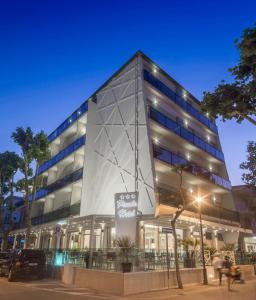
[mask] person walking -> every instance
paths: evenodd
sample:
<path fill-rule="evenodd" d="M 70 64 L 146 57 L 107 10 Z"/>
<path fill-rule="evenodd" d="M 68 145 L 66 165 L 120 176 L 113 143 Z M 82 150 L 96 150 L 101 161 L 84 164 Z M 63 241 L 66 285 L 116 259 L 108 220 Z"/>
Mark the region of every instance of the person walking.
<path fill-rule="evenodd" d="M 227 279 L 228 286 L 228 290 L 231 291 L 231 280 L 232 276 L 231 272 L 232 262 L 228 256 L 225 256 L 225 259 L 223 265 L 222 273 L 224 273 L 226 275 Z"/>
<path fill-rule="evenodd" d="M 212 264 L 215 271 L 218 275 L 219 281 L 219 285 L 222 285 L 222 274 L 223 262 L 224 264 L 223 259 L 219 258 L 221 257 L 217 255 L 215 256 L 214 256 Z"/>

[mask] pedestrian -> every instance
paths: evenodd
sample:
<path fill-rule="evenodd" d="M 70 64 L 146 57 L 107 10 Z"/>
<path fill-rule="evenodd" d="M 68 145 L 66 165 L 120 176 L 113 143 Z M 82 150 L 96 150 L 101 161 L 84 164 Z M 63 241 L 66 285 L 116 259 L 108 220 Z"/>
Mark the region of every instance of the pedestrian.
<path fill-rule="evenodd" d="M 228 290 L 231 291 L 231 279 L 232 275 L 231 272 L 232 262 L 228 256 L 225 256 L 225 259 L 223 265 L 222 273 L 226 275 L 228 284 Z"/>
<path fill-rule="evenodd" d="M 219 255 L 215 255 L 217 256 L 214 256 L 212 264 L 215 271 L 218 275 L 219 281 L 219 285 L 223 284 L 222 283 L 222 273 L 223 263 L 223 259 L 221 259 Z"/>

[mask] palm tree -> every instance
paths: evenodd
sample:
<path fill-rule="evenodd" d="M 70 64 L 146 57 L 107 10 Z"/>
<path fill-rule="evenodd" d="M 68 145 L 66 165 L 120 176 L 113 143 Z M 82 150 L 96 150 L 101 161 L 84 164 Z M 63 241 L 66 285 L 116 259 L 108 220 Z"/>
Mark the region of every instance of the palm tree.
<path fill-rule="evenodd" d="M 12 138 L 16 144 L 20 145 L 21 153 L 21 160 L 20 169 L 24 176 L 23 180 L 19 181 L 22 187 L 24 192 L 24 203 L 26 207 L 25 217 L 26 235 L 25 244 L 25 248 L 29 247 L 30 242 L 31 220 L 31 216 L 32 206 L 36 196 L 36 192 L 38 187 L 38 169 L 40 164 L 44 162 L 49 156 L 49 145 L 48 140 L 46 134 L 42 131 L 35 135 L 34 134 L 30 127 L 28 127 L 25 129 L 22 127 L 18 127 L 15 132 L 12 133 Z M 31 164 L 35 163 L 36 167 L 35 168 L 35 173 Z M 32 191 L 32 201 L 29 201 L 29 196 Z"/>

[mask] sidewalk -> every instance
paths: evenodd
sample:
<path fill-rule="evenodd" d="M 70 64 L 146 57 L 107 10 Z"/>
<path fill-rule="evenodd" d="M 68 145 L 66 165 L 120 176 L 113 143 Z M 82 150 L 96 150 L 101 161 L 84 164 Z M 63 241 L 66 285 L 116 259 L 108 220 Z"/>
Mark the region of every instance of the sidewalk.
<path fill-rule="evenodd" d="M 217 283 L 212 284 L 207 286 L 199 285 L 186 285 L 183 290 L 176 289 L 172 289 L 141 294 L 128 296 L 119 299 L 142 300 L 161 300 L 170 299 L 193 300 L 230 300 L 228 299 L 237 300 L 256 300 L 256 280 L 246 281 L 245 284 L 240 284 L 236 283 L 231 286 L 232 291 L 228 292 L 226 281 L 222 286 L 218 286 Z"/>

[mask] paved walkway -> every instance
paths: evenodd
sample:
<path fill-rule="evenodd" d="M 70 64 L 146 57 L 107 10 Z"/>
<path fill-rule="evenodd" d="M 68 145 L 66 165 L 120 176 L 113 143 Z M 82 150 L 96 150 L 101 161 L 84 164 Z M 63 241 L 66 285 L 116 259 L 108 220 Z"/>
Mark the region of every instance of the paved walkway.
<path fill-rule="evenodd" d="M 228 292 L 226 285 L 220 287 L 216 285 L 205 286 L 199 285 L 187 285 L 184 290 L 173 289 L 140 294 L 123 297 L 113 296 L 82 288 L 75 288 L 71 286 L 66 286 L 59 282 L 50 280 L 17 282 L 11 283 L 7 282 L 6 278 L 0 278 L 0 300 L 25 300 L 29 299 L 42 300 L 82 300 L 80 299 L 89 300 L 102 300 L 106 299 L 113 300 L 164 300 L 170 299 L 177 300 L 243 300 L 256 300 L 256 280 L 246 282 L 245 284 L 235 284 L 232 287 L 234 291 Z"/>

